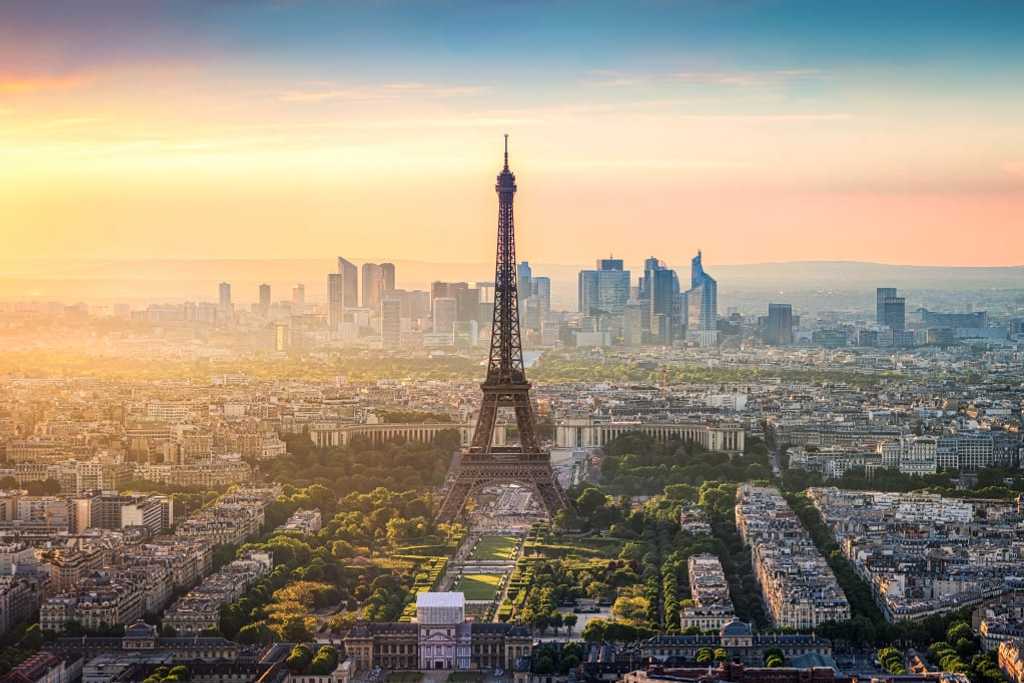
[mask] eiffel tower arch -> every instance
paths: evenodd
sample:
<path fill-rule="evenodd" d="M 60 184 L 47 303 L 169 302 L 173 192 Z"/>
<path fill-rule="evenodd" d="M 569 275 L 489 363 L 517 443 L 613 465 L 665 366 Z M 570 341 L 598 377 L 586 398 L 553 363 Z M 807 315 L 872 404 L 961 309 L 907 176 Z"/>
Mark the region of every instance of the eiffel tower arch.
<path fill-rule="evenodd" d="M 439 521 L 451 521 L 461 514 L 468 499 L 486 486 L 507 483 L 518 483 L 530 489 L 550 517 L 568 505 L 567 499 L 551 468 L 550 453 L 542 449 L 536 432 L 529 383 L 526 379 L 521 342 L 513 212 L 513 199 L 516 188 L 515 178 L 508 166 L 508 135 L 505 139 L 504 167 L 497 177 L 495 189 L 498 196 L 498 227 L 493 320 L 487 374 L 482 385 L 482 401 L 470 447 L 458 454 L 448 478 L 449 483 L 437 517 Z M 519 445 L 497 447 L 493 445 L 493 436 L 500 408 L 508 408 L 514 411 L 520 439 Z"/>

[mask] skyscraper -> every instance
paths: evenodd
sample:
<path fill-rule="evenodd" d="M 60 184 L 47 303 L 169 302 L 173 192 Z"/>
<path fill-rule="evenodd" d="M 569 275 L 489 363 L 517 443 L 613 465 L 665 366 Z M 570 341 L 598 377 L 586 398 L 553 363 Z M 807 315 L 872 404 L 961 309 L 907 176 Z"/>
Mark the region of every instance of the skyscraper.
<path fill-rule="evenodd" d="M 650 271 L 644 277 L 648 279 L 649 293 L 651 333 L 658 343 L 671 345 L 677 320 L 675 314 L 678 295 L 678 280 L 675 271 L 661 267 Z"/>
<path fill-rule="evenodd" d="M 905 309 L 905 298 L 897 296 L 897 290 L 893 288 L 878 288 L 876 292 L 876 316 L 878 324 L 896 331 L 904 330 L 906 322 Z"/>
<path fill-rule="evenodd" d="M 630 272 L 623 269 L 623 260 L 611 259 L 598 259 L 596 270 L 581 270 L 578 277 L 578 303 L 580 313 L 588 316 L 597 315 L 621 315 L 629 297 Z"/>
<path fill-rule="evenodd" d="M 434 300 L 433 311 L 433 332 L 437 334 L 451 334 L 457 317 L 457 299 L 449 297 L 441 297 Z"/>
<path fill-rule="evenodd" d="M 342 277 L 342 307 L 345 309 L 359 307 L 358 286 L 358 269 L 354 264 L 342 257 L 338 257 L 337 261 L 338 265 L 338 272 Z"/>
<path fill-rule="evenodd" d="M 639 280 L 639 298 L 642 300 L 647 300 L 650 298 L 651 288 L 652 272 L 664 268 L 663 263 L 655 257 L 650 257 L 644 260 L 643 274 Z"/>
<path fill-rule="evenodd" d="M 298 283 L 292 290 L 292 307 L 293 313 L 300 315 L 304 312 L 305 302 L 305 288 L 303 283 Z"/>
<path fill-rule="evenodd" d="M 383 292 L 386 293 L 396 290 L 396 273 L 395 264 L 388 262 L 379 264 L 382 273 L 383 283 Z"/>
<path fill-rule="evenodd" d="M 329 329 L 333 331 L 337 331 L 341 324 L 345 308 L 345 276 L 341 273 L 330 273 L 328 276 L 328 321 Z"/>
<path fill-rule="evenodd" d="M 687 332 L 704 332 L 717 330 L 717 281 L 704 271 L 702 265 L 702 255 L 700 251 L 691 261 L 691 287 L 686 293 Z"/>
<path fill-rule="evenodd" d="M 532 269 L 528 261 L 522 261 L 517 266 L 518 290 L 520 301 L 533 294 Z"/>
<path fill-rule="evenodd" d="M 384 290 L 384 275 L 383 270 L 380 265 L 372 263 L 365 263 L 362 267 L 362 307 L 373 310 L 379 309 Z"/>
<path fill-rule="evenodd" d="M 779 304 L 769 303 L 768 314 L 764 328 L 764 340 L 767 345 L 788 345 L 793 343 L 793 321 L 792 306 L 788 304 Z"/>
<path fill-rule="evenodd" d="M 533 278 L 534 296 L 537 298 L 542 318 L 542 320 L 547 319 L 551 309 L 551 281 L 549 277 L 545 276 L 537 276 Z"/>
<path fill-rule="evenodd" d="M 884 303 L 886 299 L 897 297 L 897 292 L 896 288 L 881 287 L 876 289 L 876 322 L 880 325 L 885 325 L 884 318 Z"/>
<path fill-rule="evenodd" d="M 401 314 L 402 302 L 400 298 L 394 297 L 386 294 L 381 303 L 381 333 L 382 343 L 385 348 L 393 348 L 399 346 L 401 335 Z"/>
<path fill-rule="evenodd" d="M 269 312 L 271 304 L 271 285 L 263 283 L 259 287 L 259 311 L 262 316 L 267 316 Z"/>
<path fill-rule="evenodd" d="M 221 282 L 219 285 L 219 307 L 223 310 L 228 310 L 232 308 L 231 285 L 227 282 Z"/>

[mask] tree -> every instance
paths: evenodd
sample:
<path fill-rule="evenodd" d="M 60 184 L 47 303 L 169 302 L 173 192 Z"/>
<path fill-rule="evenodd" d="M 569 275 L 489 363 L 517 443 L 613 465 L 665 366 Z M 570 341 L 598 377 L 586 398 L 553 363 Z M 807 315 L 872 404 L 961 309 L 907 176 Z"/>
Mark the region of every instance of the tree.
<path fill-rule="evenodd" d="M 969 639 L 973 638 L 973 633 L 969 624 L 964 621 L 956 621 L 951 624 L 946 633 L 946 640 L 950 643 L 955 643 L 959 640 L 964 638 Z"/>
<path fill-rule="evenodd" d="M 344 540 L 336 540 L 331 545 L 331 554 L 336 558 L 345 559 L 354 557 L 356 553 L 352 544 Z"/>
<path fill-rule="evenodd" d="M 337 668 L 338 658 L 337 650 L 332 646 L 326 645 L 319 648 L 310 665 L 309 672 L 315 675 L 326 675 L 331 673 Z"/>
<path fill-rule="evenodd" d="M 607 640 L 607 632 L 608 620 L 596 618 L 588 621 L 584 627 L 581 635 L 584 640 L 588 642 L 602 642 Z"/>
<path fill-rule="evenodd" d="M 646 598 L 638 596 L 634 597 L 624 596 L 620 596 L 614 603 L 612 609 L 612 613 L 615 618 L 622 621 L 633 624 L 640 624 L 645 622 L 651 605 L 650 601 Z"/>
<path fill-rule="evenodd" d="M 781 649 L 777 648 L 770 648 L 765 651 L 764 658 L 765 666 L 771 668 L 784 666 L 784 655 Z"/>
<path fill-rule="evenodd" d="M 33 650 L 37 650 L 41 648 L 44 641 L 44 637 L 39 625 L 35 623 L 28 626 L 18 645 L 23 648 Z"/>
<path fill-rule="evenodd" d="M 576 510 L 582 517 L 587 518 L 593 516 L 596 511 L 607 503 L 607 496 L 597 489 L 590 486 L 584 490 L 576 500 Z"/>
<path fill-rule="evenodd" d="M 562 616 L 562 620 L 564 625 L 568 627 L 568 630 L 570 634 L 574 629 L 578 621 L 578 615 L 574 613 L 569 613 Z"/>
<path fill-rule="evenodd" d="M 312 654 L 307 646 L 301 645 L 296 645 L 291 651 L 285 663 L 288 669 L 294 673 L 300 673 L 304 672 L 311 662 Z"/>
<path fill-rule="evenodd" d="M 698 650 L 695 659 L 696 663 L 701 664 L 706 664 L 711 662 L 714 658 L 714 652 L 711 648 L 703 647 Z"/>
<path fill-rule="evenodd" d="M 728 660 L 728 653 L 726 649 L 720 647 L 714 649 L 714 658 L 716 662 L 723 662 Z"/>
<path fill-rule="evenodd" d="M 260 621 L 244 625 L 237 633 L 237 640 L 244 644 L 268 644 L 274 640 L 274 634 L 264 621 Z"/>
<path fill-rule="evenodd" d="M 282 628 L 281 634 L 284 641 L 300 643 L 312 640 L 312 635 L 307 628 L 305 623 L 305 619 L 299 616 L 294 616 L 289 618 Z"/>

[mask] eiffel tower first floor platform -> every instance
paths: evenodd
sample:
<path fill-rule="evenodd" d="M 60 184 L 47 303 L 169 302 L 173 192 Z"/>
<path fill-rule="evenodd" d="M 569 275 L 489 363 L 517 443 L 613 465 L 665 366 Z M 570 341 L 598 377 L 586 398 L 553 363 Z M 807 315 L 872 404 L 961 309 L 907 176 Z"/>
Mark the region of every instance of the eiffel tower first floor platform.
<path fill-rule="evenodd" d="M 476 449 L 468 449 L 459 454 L 450 472 L 444 499 L 437 515 L 437 521 L 453 521 L 460 516 L 469 497 L 476 495 L 486 487 L 504 484 L 517 484 L 529 488 L 551 519 L 560 510 L 568 507 L 568 500 L 551 467 L 549 452 L 524 452 L 516 447 L 493 447 L 487 452 L 481 452 Z"/>

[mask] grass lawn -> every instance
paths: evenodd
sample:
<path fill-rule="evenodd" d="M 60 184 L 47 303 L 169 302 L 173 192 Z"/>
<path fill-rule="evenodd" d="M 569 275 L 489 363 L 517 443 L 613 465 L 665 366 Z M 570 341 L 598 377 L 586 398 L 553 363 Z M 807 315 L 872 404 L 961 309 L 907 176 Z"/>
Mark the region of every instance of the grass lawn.
<path fill-rule="evenodd" d="M 482 536 L 471 556 L 471 559 L 482 560 L 507 560 L 514 558 L 514 552 L 518 542 L 518 538 L 514 536 Z"/>
<path fill-rule="evenodd" d="M 455 589 L 456 592 L 463 592 L 466 600 L 492 600 L 496 597 L 502 577 L 500 574 L 465 574 L 461 579 Z"/>

